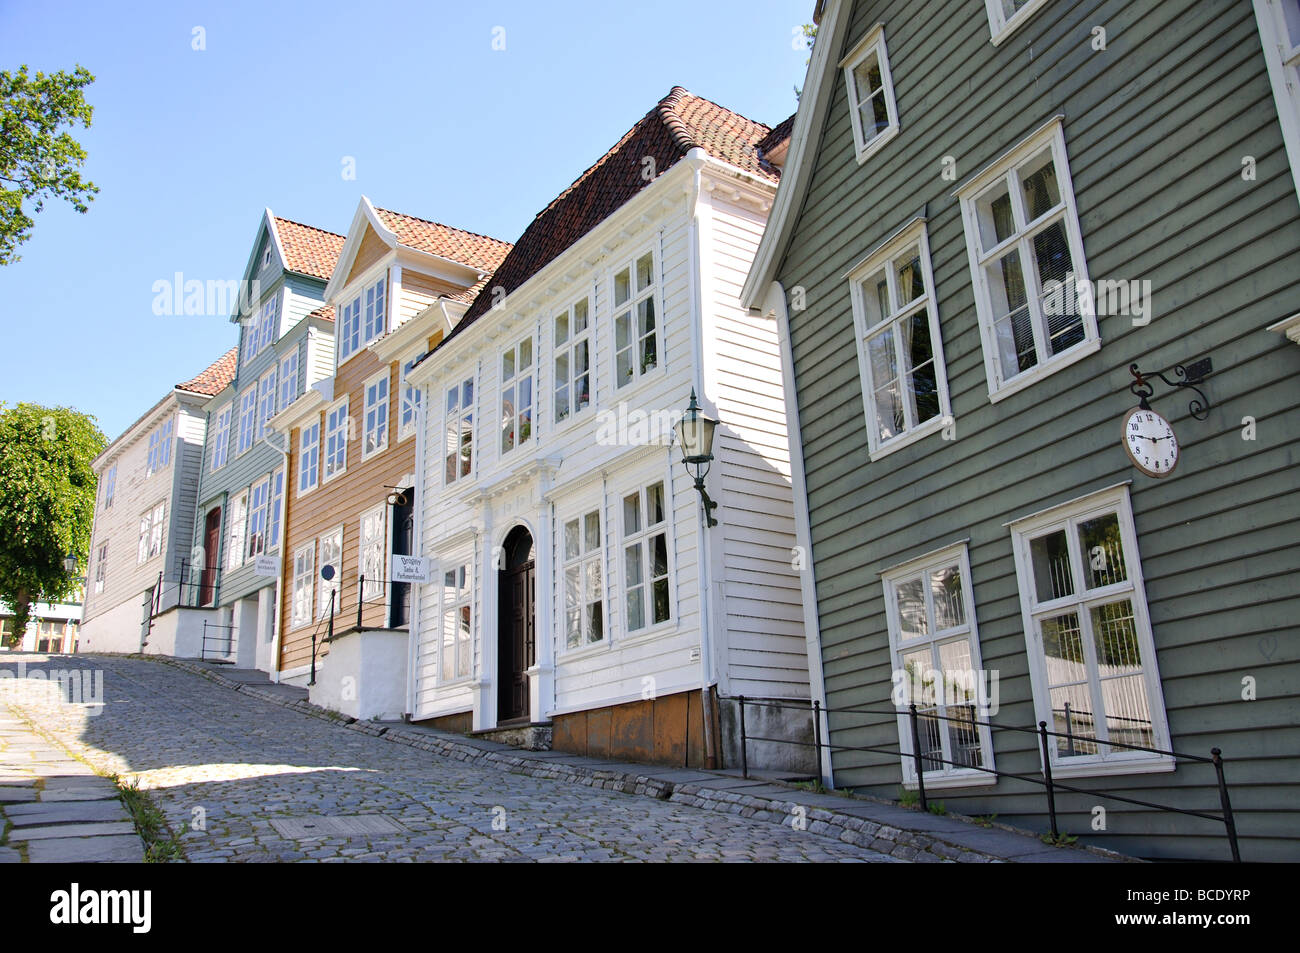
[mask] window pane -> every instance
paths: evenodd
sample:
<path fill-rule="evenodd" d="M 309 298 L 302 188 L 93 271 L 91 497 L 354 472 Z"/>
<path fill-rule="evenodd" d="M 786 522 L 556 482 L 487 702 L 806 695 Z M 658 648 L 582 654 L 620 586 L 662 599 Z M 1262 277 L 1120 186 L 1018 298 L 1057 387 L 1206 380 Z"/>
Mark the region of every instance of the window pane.
<path fill-rule="evenodd" d="M 653 584 L 653 622 L 658 623 L 669 619 L 669 591 L 667 579 L 658 579 Z"/>
<path fill-rule="evenodd" d="M 623 502 L 624 514 L 624 532 L 625 536 L 639 532 L 641 528 L 640 513 L 640 496 L 638 492 L 625 497 Z"/>
<path fill-rule="evenodd" d="M 568 311 L 556 317 L 555 321 L 554 342 L 555 346 L 559 347 L 567 342 L 569 337 L 569 318 Z"/>
<path fill-rule="evenodd" d="M 1087 681 L 1087 667 L 1078 615 L 1074 611 L 1042 620 L 1041 624 L 1042 640 L 1047 670 L 1048 686 L 1058 686 L 1071 683 Z"/>
<path fill-rule="evenodd" d="M 586 515 L 584 520 L 585 526 L 585 541 L 584 539 L 585 552 L 590 552 L 600 547 L 600 519 L 598 513 L 593 512 Z"/>
<path fill-rule="evenodd" d="M 1087 684 L 1083 684 L 1051 689 L 1050 694 L 1053 718 L 1053 726 L 1051 730 L 1062 735 L 1054 738 L 1057 757 L 1071 757 L 1097 754 L 1096 725 Z"/>
<path fill-rule="evenodd" d="M 514 376 L 515 372 L 515 355 L 514 348 L 504 353 L 502 360 L 502 380 L 508 380 Z"/>
<path fill-rule="evenodd" d="M 564 554 L 566 560 L 576 558 L 579 554 L 579 525 L 577 520 L 573 520 L 565 523 L 564 532 Z"/>
<path fill-rule="evenodd" d="M 1030 550 L 1038 602 L 1045 602 L 1071 595 L 1075 592 L 1070 563 L 1066 534 L 1064 530 L 1059 530 L 1031 541 Z"/>
<path fill-rule="evenodd" d="M 584 298 L 576 303 L 573 308 L 573 333 L 576 335 L 586 330 L 588 323 L 588 300 Z"/>
<path fill-rule="evenodd" d="M 924 309 L 913 314 L 899 325 L 906 357 L 911 369 L 907 383 L 914 413 L 913 425 L 922 423 L 939 415 L 939 395 L 928 314 Z"/>
<path fill-rule="evenodd" d="M 1039 273 L 1042 307 L 1046 323 L 1046 337 L 1050 354 L 1056 354 L 1082 341 L 1085 335 L 1082 318 L 1077 305 L 1077 294 L 1073 262 L 1062 222 L 1058 221 L 1049 226 L 1033 238 L 1035 261 Z"/>
<path fill-rule="evenodd" d="M 907 640 L 929 634 L 922 579 L 916 578 L 899 583 L 896 588 L 896 598 L 902 639 Z"/>
<path fill-rule="evenodd" d="M 1050 149 L 1046 149 L 1020 169 L 1020 173 L 1026 214 L 1030 222 L 1040 217 L 1060 203 L 1060 193 Z"/>
<path fill-rule="evenodd" d="M 897 354 L 894 342 L 894 327 L 889 327 L 867 340 L 867 347 L 873 387 L 879 389 L 888 386 L 897 376 Z"/>
<path fill-rule="evenodd" d="M 625 548 L 626 578 L 629 587 L 638 586 L 643 582 L 643 565 L 642 550 L 639 543 Z"/>
<path fill-rule="evenodd" d="M 649 287 L 653 282 L 653 253 L 647 253 L 638 260 L 636 265 L 637 279 L 637 290 L 641 291 Z"/>
<path fill-rule="evenodd" d="M 1108 514 L 1080 523 L 1077 528 L 1083 558 L 1087 563 L 1085 574 L 1085 585 L 1089 588 L 1096 588 L 1126 581 L 1128 577 L 1117 515 Z"/>
<path fill-rule="evenodd" d="M 930 575 L 931 591 L 934 608 L 936 629 L 941 630 L 964 625 L 966 621 L 963 591 L 960 570 L 955 565 L 934 571 Z M 919 589 L 919 579 L 916 584 Z"/>
<path fill-rule="evenodd" d="M 919 248 L 913 248 L 908 250 L 896 264 L 898 270 L 896 276 L 897 280 L 898 302 L 900 309 L 925 294 L 925 290 L 920 261 Z"/>
<path fill-rule="evenodd" d="M 532 339 L 528 338 L 520 343 L 518 347 L 518 366 L 521 372 L 532 365 Z"/>
<path fill-rule="evenodd" d="M 614 302 L 616 306 L 624 303 L 630 298 L 630 275 L 628 270 L 625 269 L 617 273 L 614 279 Z"/>
<path fill-rule="evenodd" d="M 865 279 L 861 284 L 861 290 L 864 307 L 865 325 L 869 330 L 894 311 L 889 300 L 888 286 L 885 271 L 881 270 Z"/>
<path fill-rule="evenodd" d="M 666 536 L 661 533 L 651 537 L 651 578 L 665 576 L 668 570 L 667 563 Z"/>
<path fill-rule="evenodd" d="M 647 500 L 647 525 L 652 526 L 664 521 L 665 517 L 664 498 L 664 487 L 662 483 L 656 483 L 647 488 L 646 494 Z"/>
<path fill-rule="evenodd" d="M 994 247 L 1015 233 L 1015 227 L 1008 188 L 1005 179 L 976 199 L 976 214 L 978 219 L 981 247 L 986 251 Z"/>
<path fill-rule="evenodd" d="M 1000 364 L 1004 377 L 1010 377 L 1037 364 L 1037 356 L 1027 303 L 1026 291 L 1018 250 L 1013 250 L 986 267 L 985 272 L 995 315 L 994 331 Z"/>
<path fill-rule="evenodd" d="M 1140 675 L 1101 681 L 1101 687 L 1106 713 L 1107 734 L 1110 740 L 1124 744 L 1150 748 L 1155 746 L 1155 738 L 1144 678 Z M 1121 753 L 1128 749 L 1120 748 L 1115 750 Z"/>
<path fill-rule="evenodd" d="M 597 602 L 587 607 L 587 618 L 589 630 L 589 639 L 593 642 L 600 641 L 603 637 L 603 602 Z"/>
<path fill-rule="evenodd" d="M 645 626 L 644 607 L 644 588 L 639 588 L 628 591 L 628 631 L 635 631 Z"/>

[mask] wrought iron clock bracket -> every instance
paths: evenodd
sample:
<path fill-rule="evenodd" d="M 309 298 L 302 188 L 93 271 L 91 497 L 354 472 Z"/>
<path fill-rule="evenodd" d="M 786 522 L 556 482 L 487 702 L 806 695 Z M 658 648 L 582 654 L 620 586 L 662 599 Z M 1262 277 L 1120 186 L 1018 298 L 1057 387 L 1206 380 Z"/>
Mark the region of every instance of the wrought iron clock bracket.
<path fill-rule="evenodd" d="M 1211 359 L 1207 357 L 1187 365 L 1175 364 L 1169 371 L 1176 377 L 1172 381 L 1162 370 L 1147 375 L 1140 371 L 1136 363 L 1130 365 L 1129 370 L 1135 380 L 1129 385 L 1129 390 L 1139 398 L 1139 406 L 1143 409 L 1150 410 L 1148 399 L 1154 395 L 1154 389 L 1149 381 L 1156 376 L 1168 386 L 1179 388 L 1189 388 L 1197 394 L 1189 403 L 1188 408 L 1191 415 L 1198 420 L 1207 420 L 1210 408 L 1210 404 L 1204 392 L 1198 387 L 1212 371 Z"/>

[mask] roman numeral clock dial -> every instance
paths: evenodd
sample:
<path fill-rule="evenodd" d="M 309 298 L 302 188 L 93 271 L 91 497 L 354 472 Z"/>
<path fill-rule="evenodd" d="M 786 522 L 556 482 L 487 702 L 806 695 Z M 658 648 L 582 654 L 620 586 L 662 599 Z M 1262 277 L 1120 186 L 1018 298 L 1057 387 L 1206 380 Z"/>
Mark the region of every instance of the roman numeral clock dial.
<path fill-rule="evenodd" d="M 1139 407 L 1130 411 L 1124 422 L 1123 445 L 1130 459 L 1137 468 L 1149 476 L 1159 478 L 1167 476 L 1175 467 L 1179 459 L 1179 446 L 1171 425 L 1158 412 Z"/>

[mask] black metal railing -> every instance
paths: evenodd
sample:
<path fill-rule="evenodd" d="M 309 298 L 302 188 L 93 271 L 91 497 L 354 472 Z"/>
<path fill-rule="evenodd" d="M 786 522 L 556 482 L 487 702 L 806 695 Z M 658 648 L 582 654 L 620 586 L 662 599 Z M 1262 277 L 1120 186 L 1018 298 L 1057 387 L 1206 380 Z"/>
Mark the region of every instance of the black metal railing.
<path fill-rule="evenodd" d="M 749 735 L 747 731 L 745 713 L 747 707 L 809 710 L 809 706 L 790 702 L 760 701 L 738 696 L 741 743 L 742 774 L 749 778 L 748 749 L 750 741 L 786 744 L 814 748 L 820 776 L 820 753 L 840 751 L 871 752 L 912 759 L 920 809 L 929 810 L 925 784 L 926 765 L 949 766 L 983 772 L 1001 778 L 1011 778 L 1044 788 L 1052 836 L 1061 839 L 1055 795 L 1059 791 L 1098 797 L 1160 811 L 1201 818 L 1223 824 L 1234 862 L 1241 862 L 1238 838 L 1226 780 L 1221 749 L 1213 746 L 1208 757 L 1110 740 L 1088 739 L 1092 744 L 1171 757 L 1192 763 L 1209 764 L 1214 767 L 1221 813 L 1187 809 L 1126 796 L 1100 789 L 1075 787 L 1053 779 L 1049 737 L 1066 739 L 1067 751 L 1077 739 L 1072 733 L 1049 731 L 1046 721 L 1039 721 L 1037 728 L 995 723 L 974 718 L 974 706 L 959 706 L 971 709 L 969 713 L 958 716 L 944 715 L 928 708 L 922 715 L 913 703 L 905 709 L 824 708 L 815 699 L 811 704 L 814 737 L 812 742 Z M 1003 771 L 966 761 L 959 762 L 942 757 L 940 750 L 921 750 L 920 719 L 954 722 L 965 728 L 1034 734 L 1038 738 L 1042 768 L 1042 776 Z M 820 725 L 823 714 L 908 716 L 912 751 L 903 751 L 903 746 L 841 745 L 822 742 Z"/>
<path fill-rule="evenodd" d="M 201 660 L 228 663 L 231 655 L 235 654 L 237 647 L 237 639 L 235 635 L 235 627 L 231 625 L 221 625 L 204 620 L 203 625 L 203 632 L 201 650 Z M 209 646 L 213 646 L 210 656 Z M 224 631 L 224 635 L 219 634 Z"/>
<path fill-rule="evenodd" d="M 363 613 L 367 606 L 383 606 L 387 610 L 389 606 L 389 587 L 409 587 L 411 583 L 382 579 L 369 579 L 363 574 L 358 579 L 355 631 L 363 631 L 368 628 L 388 628 L 389 619 L 387 616 L 380 626 L 367 626 L 363 624 Z M 395 598 L 402 590 L 394 588 L 393 592 Z M 367 597 L 367 586 L 372 588 L 372 593 Z"/>

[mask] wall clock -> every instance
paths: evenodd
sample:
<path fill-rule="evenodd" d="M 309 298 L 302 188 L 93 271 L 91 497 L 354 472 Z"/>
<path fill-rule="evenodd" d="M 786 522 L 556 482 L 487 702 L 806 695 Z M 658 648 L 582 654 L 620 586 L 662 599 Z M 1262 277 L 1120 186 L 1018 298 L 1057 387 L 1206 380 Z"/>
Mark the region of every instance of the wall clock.
<path fill-rule="evenodd" d="M 1179 458 L 1179 446 L 1171 424 L 1158 413 L 1146 407 L 1140 406 L 1131 410 L 1124 420 L 1123 437 L 1124 448 L 1133 464 L 1141 471 L 1149 476 L 1159 478 L 1167 476 L 1177 465 Z"/>

